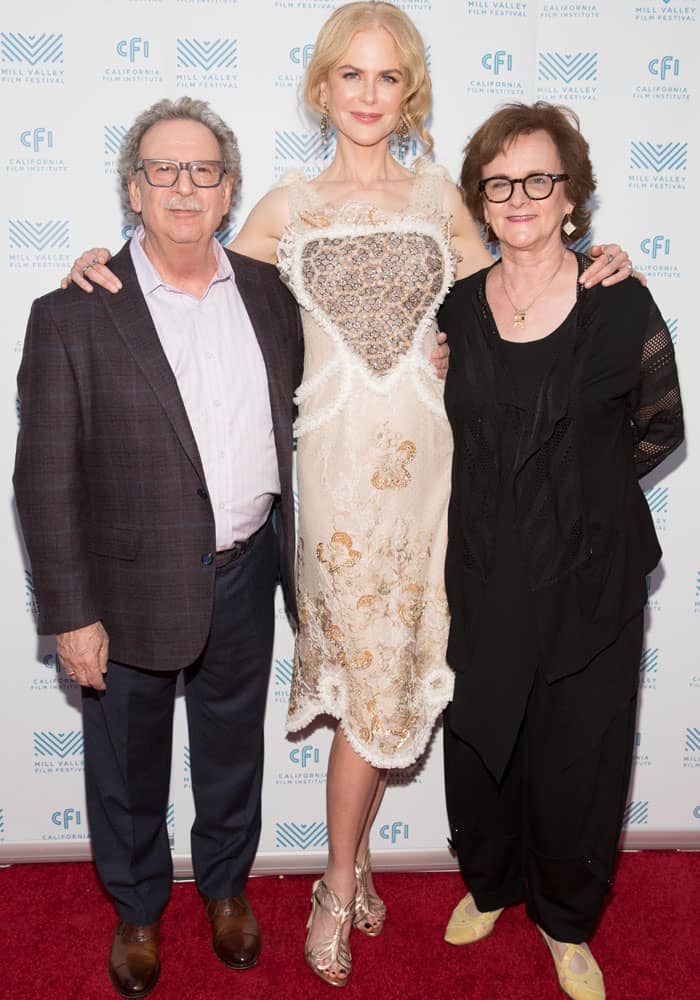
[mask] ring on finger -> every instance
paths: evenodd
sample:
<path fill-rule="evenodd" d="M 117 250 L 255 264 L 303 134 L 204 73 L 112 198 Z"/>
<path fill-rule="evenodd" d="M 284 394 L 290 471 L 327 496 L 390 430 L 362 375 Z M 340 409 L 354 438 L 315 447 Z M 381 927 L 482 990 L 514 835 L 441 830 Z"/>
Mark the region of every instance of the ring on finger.
<path fill-rule="evenodd" d="M 83 275 L 93 266 L 92 262 L 81 267 L 81 272 Z"/>
<path fill-rule="evenodd" d="M 613 259 L 614 259 L 614 255 L 608 252 L 609 253 L 606 253 L 607 262 L 608 264 L 612 263 Z"/>

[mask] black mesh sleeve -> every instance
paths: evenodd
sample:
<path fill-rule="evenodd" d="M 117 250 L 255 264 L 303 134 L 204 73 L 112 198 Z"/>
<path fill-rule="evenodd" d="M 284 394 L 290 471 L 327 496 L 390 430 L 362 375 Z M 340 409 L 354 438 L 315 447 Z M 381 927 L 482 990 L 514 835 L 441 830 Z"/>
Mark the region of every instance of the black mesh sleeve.
<path fill-rule="evenodd" d="M 651 302 L 648 324 L 642 350 L 639 393 L 632 419 L 633 428 L 635 432 L 635 451 L 634 456 L 638 477 L 642 477 L 655 467 L 683 441 L 683 417 L 681 399 L 673 345 L 669 331 L 655 304 Z"/>

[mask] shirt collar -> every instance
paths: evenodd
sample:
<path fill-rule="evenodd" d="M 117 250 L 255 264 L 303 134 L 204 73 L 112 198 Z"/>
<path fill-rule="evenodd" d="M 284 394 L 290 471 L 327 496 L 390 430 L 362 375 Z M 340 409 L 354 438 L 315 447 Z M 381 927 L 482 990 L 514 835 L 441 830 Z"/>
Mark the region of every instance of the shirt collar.
<path fill-rule="evenodd" d="M 150 294 L 160 287 L 175 292 L 182 291 L 169 285 L 164 281 L 144 250 L 142 244 L 145 233 L 144 225 L 139 225 L 134 231 L 130 241 L 130 253 L 140 287 L 145 296 Z M 212 238 L 213 249 L 217 265 L 216 271 L 211 280 L 202 298 L 206 297 L 213 284 L 231 279 L 235 283 L 235 277 L 231 263 L 223 248 L 217 240 Z"/>

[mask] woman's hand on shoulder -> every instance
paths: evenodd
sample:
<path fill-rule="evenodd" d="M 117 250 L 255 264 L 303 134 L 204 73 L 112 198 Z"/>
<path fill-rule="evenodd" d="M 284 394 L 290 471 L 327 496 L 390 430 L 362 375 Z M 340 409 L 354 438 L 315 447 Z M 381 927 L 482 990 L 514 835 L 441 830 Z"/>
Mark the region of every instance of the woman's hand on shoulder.
<path fill-rule="evenodd" d="M 239 232 L 228 248 L 243 255 L 268 263 L 276 264 L 278 245 L 285 227 L 289 224 L 289 197 L 286 187 L 274 187 L 252 209 Z"/>
<path fill-rule="evenodd" d="M 589 288 L 600 283 L 604 286 L 614 285 L 633 276 L 646 288 L 647 282 L 646 276 L 639 272 L 635 271 L 626 251 L 616 244 L 602 244 L 590 246 L 589 254 L 593 259 L 593 263 L 580 275 L 579 281 L 584 287 Z"/>
<path fill-rule="evenodd" d="M 452 248 L 457 258 L 456 271 L 456 278 L 460 279 L 476 272 L 493 263 L 493 258 L 484 244 L 479 228 L 464 204 L 459 189 L 451 181 L 446 181 L 445 186 L 444 206 L 451 218 L 452 240 Z"/>
<path fill-rule="evenodd" d="M 74 283 L 85 292 L 93 292 L 93 284 L 100 286 L 113 293 L 117 292 L 123 287 L 121 282 L 106 265 L 111 258 L 111 252 L 105 248 L 93 248 L 84 252 L 74 261 L 70 273 L 61 280 L 60 289 L 67 289 L 71 283 Z"/>

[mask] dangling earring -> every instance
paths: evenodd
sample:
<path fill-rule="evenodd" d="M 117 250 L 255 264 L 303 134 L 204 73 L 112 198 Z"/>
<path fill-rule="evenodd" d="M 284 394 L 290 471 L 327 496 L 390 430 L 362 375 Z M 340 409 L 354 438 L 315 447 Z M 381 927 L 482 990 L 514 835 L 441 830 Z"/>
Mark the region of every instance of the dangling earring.
<path fill-rule="evenodd" d="M 576 231 L 576 227 L 571 220 L 571 213 L 568 213 L 565 217 L 565 221 L 563 222 L 561 228 L 568 238 Z"/>
<path fill-rule="evenodd" d="M 407 155 L 410 143 L 410 130 L 408 121 L 405 112 L 402 112 L 401 116 L 394 133 L 397 139 L 398 153 L 399 160 L 404 163 Z"/>
<path fill-rule="evenodd" d="M 321 139 L 324 147 L 327 147 L 329 140 L 329 122 L 328 105 L 324 100 L 323 109 L 320 121 L 320 129 Z"/>

